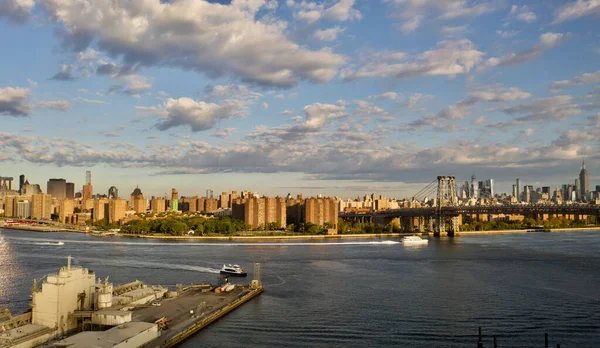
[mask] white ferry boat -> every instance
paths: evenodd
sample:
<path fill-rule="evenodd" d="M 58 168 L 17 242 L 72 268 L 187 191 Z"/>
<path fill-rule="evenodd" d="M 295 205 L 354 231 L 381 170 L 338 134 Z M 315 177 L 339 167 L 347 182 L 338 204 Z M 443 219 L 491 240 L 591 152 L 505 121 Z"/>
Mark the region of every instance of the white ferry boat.
<path fill-rule="evenodd" d="M 423 239 L 418 236 L 414 235 L 416 236 L 407 236 L 402 238 L 402 243 L 405 245 L 424 245 L 428 244 L 428 239 Z"/>
<path fill-rule="evenodd" d="M 238 265 L 233 265 L 229 264 L 227 265 L 223 265 L 222 269 L 220 271 L 221 274 L 225 274 L 230 275 L 243 277 L 247 276 L 247 274 L 245 270 Z"/>

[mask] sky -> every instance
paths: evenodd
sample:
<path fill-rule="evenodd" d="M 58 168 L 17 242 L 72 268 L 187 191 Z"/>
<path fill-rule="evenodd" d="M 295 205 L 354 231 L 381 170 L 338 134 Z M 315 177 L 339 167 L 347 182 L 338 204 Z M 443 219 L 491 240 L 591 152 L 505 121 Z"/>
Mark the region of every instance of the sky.
<path fill-rule="evenodd" d="M 590 175 L 591 189 L 600 184 L 599 146 L 600 108 L 600 0 L 555 1 L 395 0 L 244 0 L 222 1 L 186 0 L 0 0 L 0 176 L 25 175 L 31 183 L 39 183 L 44 190 L 48 178 L 64 178 L 82 188 L 86 170 L 91 170 L 95 192 L 105 193 L 114 184 L 125 198 L 138 184 L 145 196 L 162 196 L 175 186 L 181 195 L 203 195 L 208 188 L 216 191 L 247 190 L 273 196 L 293 193 L 335 195 L 348 198 L 375 192 L 391 197 L 411 196 L 440 175 L 454 175 L 458 181 L 494 178 L 497 192 L 510 192 L 517 176 L 524 185 L 553 186 L 574 182 L 584 159 Z"/>

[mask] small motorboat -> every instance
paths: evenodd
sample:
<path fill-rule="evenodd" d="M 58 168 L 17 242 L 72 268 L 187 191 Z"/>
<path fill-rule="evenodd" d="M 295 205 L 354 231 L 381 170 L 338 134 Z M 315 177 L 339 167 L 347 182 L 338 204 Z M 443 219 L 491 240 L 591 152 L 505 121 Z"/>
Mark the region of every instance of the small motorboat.
<path fill-rule="evenodd" d="M 245 277 L 247 274 L 245 270 L 238 265 L 233 265 L 229 264 L 227 265 L 223 265 L 222 269 L 220 271 L 221 274 L 225 274 L 235 276 Z"/>
<path fill-rule="evenodd" d="M 59 246 L 65 245 L 64 244 L 64 242 L 60 241 L 59 241 L 55 244 Z"/>
<path fill-rule="evenodd" d="M 405 245 L 424 245 L 428 244 L 428 240 L 427 239 L 423 239 L 418 236 L 414 235 L 416 236 L 407 236 L 402 238 L 402 243 Z"/>

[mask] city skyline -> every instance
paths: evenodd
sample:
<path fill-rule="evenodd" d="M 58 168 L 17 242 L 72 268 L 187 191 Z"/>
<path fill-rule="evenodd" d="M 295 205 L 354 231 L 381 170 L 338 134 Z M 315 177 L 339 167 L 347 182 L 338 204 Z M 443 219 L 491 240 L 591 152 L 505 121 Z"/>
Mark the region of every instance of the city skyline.
<path fill-rule="evenodd" d="M 400 197 L 409 196 L 439 175 L 452 175 L 465 182 L 475 173 L 480 180 L 494 179 L 495 191 L 510 193 L 516 177 L 525 185 L 554 187 L 575 182 L 582 159 L 586 161 L 590 191 L 600 182 L 599 141 L 594 131 L 600 126 L 600 47 L 597 38 L 599 4 L 589 0 L 550 2 L 493 2 L 452 0 L 445 2 L 331 0 L 325 1 L 148 1 L 118 2 L 87 0 L 75 3 L 48 1 L 9 1 L 10 6 L 0 9 L 0 41 L 10 54 L 3 55 L 0 67 L 0 151 L 1 175 L 16 177 L 23 173 L 32 184 L 44 185 L 49 178 L 62 178 L 75 183 L 75 191 L 81 191 L 87 169 L 93 172 L 93 191 L 106 193 L 112 185 L 125 195 L 139 185 L 148 196 L 162 196 L 176 186 L 182 195 L 249 189 L 271 196 L 293 193 L 348 197 L 374 192 Z"/>
<path fill-rule="evenodd" d="M 193 197 L 220 198 L 219 192 L 240 192 L 245 191 L 269 197 L 284 197 L 289 194 L 293 195 L 297 194 L 313 196 L 326 196 L 337 197 L 343 200 L 359 198 L 366 194 L 382 194 L 388 198 L 405 199 L 413 198 L 416 193 L 429 183 L 415 184 L 415 190 L 407 194 L 393 195 L 398 191 L 372 190 L 370 186 L 360 187 L 353 187 L 355 191 L 344 191 L 347 195 L 333 194 L 324 194 L 322 188 L 310 187 L 303 191 L 298 188 L 293 188 L 297 191 L 290 191 L 291 187 L 285 188 L 274 187 L 268 192 L 262 192 L 242 184 L 234 187 L 227 187 L 220 189 L 196 187 L 189 191 L 183 191 L 179 194 L 173 183 L 162 183 L 160 187 L 152 186 L 144 188 L 148 198 L 152 197 L 169 199 L 175 197 Z M 507 189 L 498 189 L 498 181 L 493 178 L 478 178 L 474 172 L 468 180 L 456 179 L 457 195 L 472 198 L 488 197 L 498 196 L 503 194 L 515 196 L 515 189 L 518 194 L 518 200 L 521 201 L 521 196 L 525 191 L 525 187 L 530 187 L 534 190 L 539 189 L 549 188 L 551 195 L 556 188 L 563 189 L 571 185 L 578 198 L 585 192 L 597 192 L 600 184 L 590 183 L 589 176 L 585 163 L 583 161 L 575 177 L 575 185 L 568 179 L 559 184 L 552 185 L 541 182 L 532 183 L 523 181 L 520 177 L 513 179 L 512 183 L 508 181 L 500 181 L 500 187 L 507 187 Z M 84 185 L 78 186 L 77 182 L 69 182 L 63 178 L 49 178 L 44 186 L 48 188 L 42 192 L 51 194 L 57 199 L 72 198 L 77 195 L 88 198 L 92 195 L 116 196 L 125 199 L 129 198 L 129 188 L 120 187 L 114 181 L 109 188 L 105 190 L 96 188 L 91 180 L 92 172 L 88 169 L 85 173 Z M 16 178 L 12 176 L 0 176 L 4 180 L 13 178 L 12 186 L 13 190 L 20 190 L 21 180 L 28 186 L 37 186 L 39 191 L 40 184 L 30 182 L 28 175 L 22 174 Z M 53 187 L 58 182 L 62 187 L 63 194 L 52 194 L 51 183 Z M 132 189 L 134 193 L 140 190 L 139 183 Z M 585 186 L 578 183 L 585 177 L 586 180 Z M 275 189 L 279 189 L 278 193 L 272 194 Z M 154 193 L 163 191 L 164 185 L 164 193 Z M 89 189 L 88 195 L 84 192 Z"/>

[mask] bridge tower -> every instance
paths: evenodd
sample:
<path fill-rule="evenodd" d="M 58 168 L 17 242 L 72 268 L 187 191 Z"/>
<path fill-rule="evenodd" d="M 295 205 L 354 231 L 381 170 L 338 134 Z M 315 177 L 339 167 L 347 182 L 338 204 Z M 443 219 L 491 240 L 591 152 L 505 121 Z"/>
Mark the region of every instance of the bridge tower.
<path fill-rule="evenodd" d="M 444 215 L 443 210 L 444 207 L 455 206 L 457 202 L 456 188 L 455 183 L 455 176 L 438 176 L 437 201 L 436 220 L 436 224 L 434 232 L 434 236 L 438 237 L 447 235 L 454 236 L 458 234 L 459 228 L 458 217 L 451 217 L 450 231 L 446 232 L 446 228 L 447 216 Z"/>

